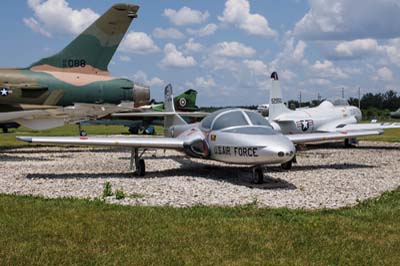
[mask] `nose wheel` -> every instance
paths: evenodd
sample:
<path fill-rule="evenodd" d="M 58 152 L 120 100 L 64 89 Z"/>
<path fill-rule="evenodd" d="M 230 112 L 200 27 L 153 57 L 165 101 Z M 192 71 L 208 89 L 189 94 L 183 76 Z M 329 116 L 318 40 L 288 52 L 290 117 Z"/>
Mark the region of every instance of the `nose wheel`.
<path fill-rule="evenodd" d="M 281 168 L 284 170 L 291 170 L 292 168 L 293 163 L 297 163 L 296 156 L 294 156 L 291 160 L 285 163 L 281 164 Z"/>
<path fill-rule="evenodd" d="M 259 165 L 258 167 L 254 167 L 252 173 L 251 183 L 256 184 L 262 184 L 264 181 L 264 175 L 263 170 Z"/>
<path fill-rule="evenodd" d="M 135 173 L 139 176 L 144 176 L 145 174 L 145 162 L 143 158 L 142 157 L 146 151 L 146 149 L 144 149 L 139 155 L 139 149 L 137 148 L 133 148 L 131 152 L 130 166 L 130 170 L 133 171 L 134 169 L 136 170 Z M 135 165 L 135 169 L 134 167 Z"/>

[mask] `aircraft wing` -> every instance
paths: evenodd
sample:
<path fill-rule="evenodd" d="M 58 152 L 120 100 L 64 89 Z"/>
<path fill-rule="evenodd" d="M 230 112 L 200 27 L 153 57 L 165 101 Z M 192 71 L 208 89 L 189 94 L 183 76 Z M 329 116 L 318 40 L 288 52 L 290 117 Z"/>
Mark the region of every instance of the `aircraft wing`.
<path fill-rule="evenodd" d="M 342 131 L 344 130 L 349 131 L 353 131 L 372 130 L 378 130 L 391 129 L 400 128 L 400 123 L 398 122 L 396 123 L 375 123 L 357 124 L 353 124 L 341 125 L 337 127 L 336 127 L 335 131 Z"/>
<path fill-rule="evenodd" d="M 31 143 L 48 144 L 62 144 L 71 145 L 94 146 L 118 146 L 140 148 L 150 148 L 173 149 L 184 149 L 184 141 L 179 139 L 174 138 L 154 137 L 87 137 L 32 137 L 18 136 L 17 139 L 23 141 Z"/>
<path fill-rule="evenodd" d="M 163 117 L 167 115 L 174 115 L 178 114 L 179 116 L 194 117 L 199 117 L 199 118 L 207 116 L 210 113 L 204 112 L 132 112 L 128 113 L 115 113 L 111 115 L 114 117 L 126 117 L 124 118 L 131 117 Z"/>
<path fill-rule="evenodd" d="M 34 130 L 43 130 L 51 128 L 58 127 L 63 125 L 66 118 L 66 115 L 59 109 L 43 109 L 39 110 L 27 110 L 7 112 L 0 112 L 0 122 L 16 122 L 26 127 L 30 128 Z"/>
<path fill-rule="evenodd" d="M 288 137 L 295 144 L 311 142 L 324 141 L 326 140 L 341 139 L 360 137 L 364 136 L 379 135 L 383 133 L 383 131 L 379 130 L 370 130 L 368 131 L 349 131 L 335 132 L 321 133 L 299 134 L 289 134 L 284 136 Z"/>

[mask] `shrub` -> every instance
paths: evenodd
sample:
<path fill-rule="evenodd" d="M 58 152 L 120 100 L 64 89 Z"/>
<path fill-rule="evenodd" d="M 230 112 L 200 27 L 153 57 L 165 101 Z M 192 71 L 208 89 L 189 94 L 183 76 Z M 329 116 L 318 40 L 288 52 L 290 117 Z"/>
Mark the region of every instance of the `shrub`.
<path fill-rule="evenodd" d="M 104 185 L 103 194 L 103 198 L 105 198 L 113 195 L 111 183 L 110 182 L 106 182 Z"/>

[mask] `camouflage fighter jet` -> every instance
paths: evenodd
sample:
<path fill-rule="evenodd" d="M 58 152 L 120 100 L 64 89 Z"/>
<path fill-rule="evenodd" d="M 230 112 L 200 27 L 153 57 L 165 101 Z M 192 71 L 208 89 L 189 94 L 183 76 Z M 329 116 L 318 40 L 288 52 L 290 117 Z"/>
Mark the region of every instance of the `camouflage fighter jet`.
<path fill-rule="evenodd" d="M 13 69 L 0 69 L 0 124 L 4 128 L 10 123 L 17 123 L 35 129 L 45 129 L 63 125 L 70 114 L 57 106 L 70 106 L 76 103 L 86 103 L 86 105 L 75 106 L 73 114 L 78 114 L 78 118 L 89 111 L 95 112 L 100 109 L 100 114 L 126 110 L 113 107 L 111 112 L 104 111 L 110 106 L 98 106 L 104 103 L 117 104 L 123 101 L 134 101 L 136 107 L 148 103 L 150 96 L 149 88 L 135 87 L 132 81 L 124 78 L 113 77 L 109 75 L 108 66 L 113 56 L 133 19 L 137 17 L 139 6 L 126 4 L 115 4 L 82 33 L 60 52 L 50 57 L 42 59 L 25 68 Z"/>
<path fill-rule="evenodd" d="M 281 89 L 277 73 L 273 72 L 271 76 L 271 85 L 269 105 L 269 121 L 276 130 L 286 134 L 299 134 L 310 133 L 355 131 L 374 130 L 382 130 L 392 128 L 400 128 L 400 123 L 369 123 L 357 124 L 362 118 L 362 114 L 360 109 L 354 106 L 340 104 L 336 105 L 329 101 L 322 102 L 319 106 L 312 108 L 304 108 L 297 110 L 291 110 L 286 107 L 283 102 Z M 346 147 L 351 147 L 356 143 L 355 139 L 346 138 L 344 142 Z"/>
<path fill-rule="evenodd" d="M 398 110 L 390 113 L 390 115 L 393 119 L 394 118 L 400 119 L 400 107 Z"/>
<path fill-rule="evenodd" d="M 380 131 L 356 132 L 349 133 L 343 132 L 308 134 L 295 134 L 286 136 L 274 130 L 265 118 L 253 111 L 241 109 L 223 109 L 210 114 L 199 123 L 187 124 L 180 115 L 176 112 L 173 103 L 172 88 L 169 84 L 165 89 L 164 131 L 165 137 L 121 137 L 117 136 L 95 137 L 16 137 L 20 140 L 32 143 L 78 145 L 120 146 L 132 148 L 130 168 L 136 168 L 136 173 L 140 176 L 145 175 L 145 163 L 142 157 L 147 148 L 173 149 L 182 151 L 191 157 L 201 158 L 207 160 L 213 160 L 233 164 L 241 164 L 253 166 L 252 183 L 262 183 L 264 176 L 262 165 L 290 163 L 296 152 L 294 144 L 312 141 L 370 135 L 380 134 Z M 139 148 L 144 149 L 140 153 Z"/>

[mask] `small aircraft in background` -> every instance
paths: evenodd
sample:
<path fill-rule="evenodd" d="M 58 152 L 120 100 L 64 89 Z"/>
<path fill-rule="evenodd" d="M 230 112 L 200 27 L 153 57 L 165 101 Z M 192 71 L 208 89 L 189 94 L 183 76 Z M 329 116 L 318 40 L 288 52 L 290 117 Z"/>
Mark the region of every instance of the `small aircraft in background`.
<path fill-rule="evenodd" d="M 123 101 L 131 101 L 132 107 L 148 104 L 150 97 L 149 88 L 137 86 L 129 79 L 109 76 L 108 66 L 114 54 L 131 23 L 137 16 L 139 6 L 127 4 L 115 4 L 60 52 L 54 55 L 40 60 L 25 68 L 11 69 L 0 69 L 0 126 L 5 132 L 11 127 L 22 125 L 35 130 L 47 129 L 60 126 L 80 119 L 88 114 L 87 118 L 100 117 L 115 112 L 125 111 L 127 109 L 116 106 Z"/>
<path fill-rule="evenodd" d="M 390 113 L 391 118 L 393 118 L 400 119 L 400 107 L 399 109 L 395 111 Z"/>
<path fill-rule="evenodd" d="M 400 123 L 359 123 L 363 117 L 360 109 L 354 106 L 344 105 L 335 105 L 329 101 L 323 101 L 319 106 L 311 108 L 303 108 L 299 110 L 291 110 L 286 107 L 282 99 L 282 93 L 277 73 L 273 72 L 271 75 L 272 87 L 271 85 L 269 104 L 269 121 L 275 130 L 282 132 L 284 134 L 296 134 L 332 132 L 346 132 L 372 130 L 381 130 L 393 128 L 400 128 Z M 357 143 L 356 139 L 352 138 L 345 138 L 344 142 L 346 147 L 350 147 Z"/>
<path fill-rule="evenodd" d="M 163 125 L 163 113 L 159 116 L 146 116 L 146 113 L 159 112 L 164 112 L 164 102 L 156 102 L 152 99 L 151 104 L 125 110 L 129 112 L 123 112 L 123 110 L 116 112 L 104 119 L 93 120 L 82 122 L 81 125 L 122 125 L 129 128 L 129 132 L 132 134 L 137 134 L 141 133 L 147 135 L 151 135 L 155 134 L 154 125 Z M 199 117 L 200 112 L 194 112 L 199 109 L 196 105 L 197 91 L 190 89 L 174 98 L 174 108 L 180 112 L 186 112 L 188 118 L 192 113 L 194 117 Z M 204 117 L 208 113 L 202 113 L 200 117 Z"/>
<path fill-rule="evenodd" d="M 263 183 L 264 174 L 262 166 L 273 164 L 280 164 L 284 167 L 291 166 L 296 153 L 294 144 L 320 140 L 350 138 L 360 136 L 377 135 L 382 131 L 342 132 L 307 134 L 301 134 L 283 135 L 275 130 L 266 119 L 256 112 L 242 109 L 223 109 L 209 114 L 199 123 L 188 124 L 174 108 L 172 92 L 172 86 L 168 85 L 165 89 L 165 111 L 161 112 L 164 117 L 164 137 L 121 137 L 117 136 L 95 137 L 36 137 L 18 136 L 18 140 L 33 143 L 51 144 L 113 146 L 128 147 L 132 149 L 130 165 L 132 171 L 135 165 L 136 173 L 140 176 L 145 175 L 145 163 L 142 157 L 147 148 L 173 149 L 182 151 L 191 157 L 213 160 L 232 164 L 251 165 L 253 170 L 251 181 L 255 183 Z M 139 148 L 144 149 L 140 153 Z M 160 114 L 156 111 L 155 115 Z"/>

